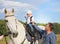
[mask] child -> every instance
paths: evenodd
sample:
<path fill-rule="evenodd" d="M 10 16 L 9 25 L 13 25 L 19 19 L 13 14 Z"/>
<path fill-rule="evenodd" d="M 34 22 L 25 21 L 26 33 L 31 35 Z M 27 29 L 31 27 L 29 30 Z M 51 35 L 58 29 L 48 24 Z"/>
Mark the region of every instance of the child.
<path fill-rule="evenodd" d="M 29 9 L 29 11 L 27 11 L 27 15 L 25 16 L 26 20 L 26 25 L 27 23 L 26 27 L 27 31 L 28 32 L 31 37 L 32 35 L 32 39 L 34 39 L 34 31 L 33 27 L 34 23 L 34 19 L 32 15 L 32 13 Z"/>
<path fill-rule="evenodd" d="M 34 19 L 32 15 L 32 13 L 29 9 L 29 11 L 27 11 L 27 15 L 25 16 L 26 20 L 27 27 L 28 25 L 32 30 L 33 32 L 33 28 L 32 25 L 34 25 Z"/>
<path fill-rule="evenodd" d="M 27 25 L 28 24 L 30 24 L 34 25 L 34 19 L 32 15 L 32 13 L 29 9 L 29 11 L 27 11 L 27 15 L 25 16 L 26 20 Z"/>

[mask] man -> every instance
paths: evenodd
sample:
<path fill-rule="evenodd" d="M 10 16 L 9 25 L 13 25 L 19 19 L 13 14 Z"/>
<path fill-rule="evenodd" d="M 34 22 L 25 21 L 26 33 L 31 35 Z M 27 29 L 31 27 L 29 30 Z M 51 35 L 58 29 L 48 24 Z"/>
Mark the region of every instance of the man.
<path fill-rule="evenodd" d="M 48 23 L 45 28 L 45 30 L 43 30 L 39 29 L 36 25 L 35 27 L 41 34 L 42 32 L 43 40 L 43 44 L 56 44 L 56 36 L 53 31 L 52 31 L 54 27 L 52 23 Z"/>

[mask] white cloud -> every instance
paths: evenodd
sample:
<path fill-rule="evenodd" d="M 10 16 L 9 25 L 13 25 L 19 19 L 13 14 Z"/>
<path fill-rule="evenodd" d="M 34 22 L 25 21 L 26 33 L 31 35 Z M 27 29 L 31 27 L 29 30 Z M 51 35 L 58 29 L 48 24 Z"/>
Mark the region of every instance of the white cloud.
<path fill-rule="evenodd" d="M 49 8 L 46 8 L 42 10 L 49 11 L 57 13 L 60 13 L 60 8 L 58 7 L 53 7 Z"/>
<path fill-rule="evenodd" d="M 60 3 L 50 3 L 52 4 L 48 4 L 50 5 L 45 8 L 41 9 L 41 11 L 45 12 L 49 12 L 47 11 L 51 12 L 60 13 Z"/>
<path fill-rule="evenodd" d="M 18 9 L 23 9 L 28 10 L 26 9 L 36 10 L 37 8 L 32 5 L 31 5 L 27 3 L 18 2 L 14 1 L 9 1 L 3 0 L 0 2 L 0 6 L 2 4 L 3 7 L 6 8 L 14 8 L 20 10 Z"/>
<path fill-rule="evenodd" d="M 3 13 L 3 11 L 4 10 L 0 9 L 0 13 Z"/>
<path fill-rule="evenodd" d="M 60 0 L 59 2 L 51 3 L 51 7 L 52 6 L 50 9 L 55 12 L 60 12 Z"/>
<path fill-rule="evenodd" d="M 0 12 L 1 14 L 1 9 Z"/>
<path fill-rule="evenodd" d="M 40 14 L 42 13 L 38 13 L 37 16 L 35 16 L 34 20 L 35 18 L 35 22 L 42 23 L 46 23 L 50 22 L 51 18 L 50 20 L 51 17 L 47 15 L 43 14 L 45 13 Z"/>
<path fill-rule="evenodd" d="M 49 0 L 25 0 L 27 1 L 23 0 L 19 0 L 22 2 L 28 3 L 33 5 L 37 5 L 36 6 L 40 4 L 47 3 L 45 2 L 49 2 Z"/>
<path fill-rule="evenodd" d="M 35 1 L 36 0 L 32 1 L 38 4 L 43 4 L 49 2 L 49 0 L 37 0 Z"/>

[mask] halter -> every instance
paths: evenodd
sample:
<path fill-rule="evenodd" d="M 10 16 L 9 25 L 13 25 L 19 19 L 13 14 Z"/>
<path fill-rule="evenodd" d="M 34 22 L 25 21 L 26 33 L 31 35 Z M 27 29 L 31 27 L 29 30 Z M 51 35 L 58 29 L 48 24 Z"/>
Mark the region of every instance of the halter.
<path fill-rule="evenodd" d="M 11 17 L 15 15 L 7 15 L 9 16 L 4 16 L 7 17 Z"/>

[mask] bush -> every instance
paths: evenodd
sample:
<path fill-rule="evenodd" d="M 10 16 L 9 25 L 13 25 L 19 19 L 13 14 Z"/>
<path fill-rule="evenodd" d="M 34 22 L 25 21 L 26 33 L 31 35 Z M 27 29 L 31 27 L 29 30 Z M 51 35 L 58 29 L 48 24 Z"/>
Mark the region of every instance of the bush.
<path fill-rule="evenodd" d="M 0 35 L 5 34 L 7 31 L 5 24 L 5 21 L 4 20 L 0 20 Z"/>
<path fill-rule="evenodd" d="M 0 35 L 3 34 L 5 34 L 7 31 L 5 24 L 5 21 L 4 20 L 0 20 Z M 56 34 L 60 34 L 60 24 L 58 23 L 53 23 L 54 25 L 54 29 L 53 30 Z M 46 24 L 35 23 L 38 25 L 46 26 Z M 24 22 L 20 21 L 21 23 L 26 24 Z"/>
<path fill-rule="evenodd" d="M 56 34 L 60 34 L 60 24 L 58 23 L 54 23 L 54 29 L 53 30 Z"/>

